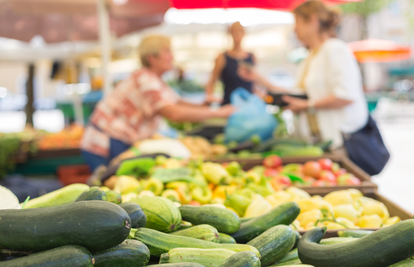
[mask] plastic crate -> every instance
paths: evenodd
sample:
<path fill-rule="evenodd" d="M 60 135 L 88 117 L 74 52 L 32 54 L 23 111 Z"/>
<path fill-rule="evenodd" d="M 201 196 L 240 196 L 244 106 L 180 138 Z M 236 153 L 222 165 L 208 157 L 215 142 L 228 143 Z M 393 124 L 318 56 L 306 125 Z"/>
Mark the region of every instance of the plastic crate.
<path fill-rule="evenodd" d="M 75 183 L 85 183 L 92 173 L 91 172 L 89 166 L 85 165 L 68 165 L 66 166 L 59 166 L 57 170 L 57 174 L 60 181 L 65 185 L 69 185 Z"/>

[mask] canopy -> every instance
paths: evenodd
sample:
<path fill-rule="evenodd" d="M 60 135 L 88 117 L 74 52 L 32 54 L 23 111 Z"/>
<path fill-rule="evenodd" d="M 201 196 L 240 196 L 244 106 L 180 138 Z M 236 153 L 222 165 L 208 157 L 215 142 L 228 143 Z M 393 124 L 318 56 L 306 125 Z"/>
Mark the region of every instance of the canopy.
<path fill-rule="evenodd" d="M 397 43 L 390 41 L 384 40 L 370 39 L 365 40 L 353 42 L 348 44 L 355 56 L 358 61 L 362 63 L 373 62 L 385 62 L 405 60 L 411 58 L 411 48 L 408 46 L 403 46 Z"/>

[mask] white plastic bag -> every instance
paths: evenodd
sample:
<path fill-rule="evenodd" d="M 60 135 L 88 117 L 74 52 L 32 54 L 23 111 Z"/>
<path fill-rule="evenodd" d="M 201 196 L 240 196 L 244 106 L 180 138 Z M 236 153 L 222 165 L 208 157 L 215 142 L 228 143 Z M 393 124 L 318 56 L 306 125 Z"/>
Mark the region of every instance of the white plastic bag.
<path fill-rule="evenodd" d="M 172 157 L 181 158 L 186 159 L 191 157 L 191 153 L 185 145 L 181 142 L 177 140 L 173 139 L 168 139 L 166 138 L 164 139 L 146 140 L 140 143 L 138 149 L 142 154 L 163 153 L 170 155 Z"/>
<path fill-rule="evenodd" d="M 8 189 L 4 187 L 0 186 L 0 209 L 21 209 L 18 198 Z"/>

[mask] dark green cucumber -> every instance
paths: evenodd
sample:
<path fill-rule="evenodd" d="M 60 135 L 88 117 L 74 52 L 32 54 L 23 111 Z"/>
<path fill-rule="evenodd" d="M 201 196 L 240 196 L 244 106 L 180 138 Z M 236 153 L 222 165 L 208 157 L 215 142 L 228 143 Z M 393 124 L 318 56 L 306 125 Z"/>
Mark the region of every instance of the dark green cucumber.
<path fill-rule="evenodd" d="M 94 253 L 93 258 L 94 256 L 95 262 L 95 267 L 110 267 L 119 266 L 138 267 L 145 266 L 148 262 L 150 258 L 150 253 L 148 248 L 141 242 L 137 240 L 132 239 L 128 239 L 120 244 L 112 248 Z"/>
<path fill-rule="evenodd" d="M 285 256 L 293 247 L 295 243 L 296 238 L 293 230 L 289 226 L 283 225 L 278 225 L 271 228 L 264 232 L 260 235 L 247 243 L 247 245 L 253 246 L 259 250 L 261 257 L 261 266 L 266 266 L 271 264 L 275 262 Z"/>
<path fill-rule="evenodd" d="M 155 266 L 164 267 L 204 267 L 203 265 L 196 263 L 170 263 L 166 264 L 162 264 L 148 265 L 145 267 L 157 267 Z"/>
<path fill-rule="evenodd" d="M 244 252 L 239 252 L 233 255 L 220 265 L 220 267 L 260 267 L 261 265 L 260 259 L 258 258 L 256 254 L 250 251 L 242 251 Z"/>
<path fill-rule="evenodd" d="M 123 208 L 128 214 L 131 220 L 131 227 L 134 228 L 144 227 L 146 226 L 147 218 L 144 212 L 141 207 L 137 204 L 132 202 L 125 202 L 127 203 L 122 203 L 118 205 Z"/>
<path fill-rule="evenodd" d="M 130 219 L 127 213 L 122 208 L 115 204 L 104 201 L 82 201 L 62 206 L 36 209 L 10 210 L 0 210 L 0 246 L 6 248 L 14 250 L 41 251 L 67 245 L 78 245 L 83 246 L 91 251 L 97 251 L 107 249 L 116 246 L 126 239 L 130 231 L 131 225 Z"/>
<path fill-rule="evenodd" d="M 187 237 L 168 234 L 164 233 L 154 230 L 146 228 L 138 228 L 135 234 L 135 239 L 140 241 L 144 243 L 149 249 L 152 256 L 160 257 L 162 254 L 167 252 L 175 248 L 192 248 L 215 249 L 225 249 L 232 250 L 236 252 L 247 251 L 251 251 L 255 253 L 260 256 L 259 251 L 255 248 L 251 246 L 247 245 L 233 244 L 224 244 L 211 242 Z"/>
<path fill-rule="evenodd" d="M 110 202 L 114 203 L 115 204 L 121 204 L 122 202 L 122 198 L 121 194 L 115 191 L 109 190 L 110 191 L 106 191 L 105 193 L 107 197 L 107 201 Z"/>
<path fill-rule="evenodd" d="M 411 259 L 404 260 L 389 266 L 390 267 L 410 267 L 414 266 L 414 260 L 413 258 L 409 258 Z"/>
<path fill-rule="evenodd" d="M 365 230 L 341 230 L 343 231 L 338 231 L 338 236 L 341 237 L 349 237 L 360 238 L 365 236 L 374 232 L 375 231 Z"/>
<path fill-rule="evenodd" d="M 91 254 L 86 248 L 79 246 L 63 246 L 61 247 L 37 253 L 24 257 L 3 262 L 0 263 L 0 267 L 68 267 L 92 267 L 94 262 Z"/>
<path fill-rule="evenodd" d="M 236 244 L 236 243 L 235 239 L 231 236 L 227 234 L 221 233 L 219 233 L 219 243 Z"/>
<path fill-rule="evenodd" d="M 285 266 L 290 266 L 288 267 L 295 266 L 301 266 L 303 265 L 299 258 L 298 258 L 296 259 L 295 259 L 288 261 L 280 263 L 277 263 L 273 265 L 268 266 L 268 267 Z M 311 265 L 307 265 L 305 266 L 309 266 Z"/>
<path fill-rule="evenodd" d="M 239 229 L 240 225 L 240 219 L 237 214 L 227 209 L 218 207 L 210 206 L 198 206 L 184 205 L 179 208 L 182 218 L 185 221 L 191 222 L 193 225 L 208 224 L 216 228 L 220 232 L 228 234 L 234 233 Z"/>
<path fill-rule="evenodd" d="M 209 225 L 205 224 L 201 225 L 197 225 L 187 229 L 181 230 L 171 233 L 173 235 L 184 236 L 198 239 L 213 242 L 220 243 L 219 240 L 219 234 L 217 230 L 213 227 Z"/>
<path fill-rule="evenodd" d="M 295 244 L 294 244 L 293 248 L 297 248 L 297 246 L 301 237 L 299 232 L 295 230 L 294 229 L 295 239 Z"/>
<path fill-rule="evenodd" d="M 303 263 L 321 267 L 335 266 L 336 267 L 346 267 L 350 266 L 357 267 L 385 267 L 411 257 L 414 256 L 414 219 L 409 219 L 381 229 L 364 237 L 348 243 L 332 245 L 322 245 L 318 244 L 325 234 L 326 228 L 316 228 L 309 231 L 303 236 L 299 243 L 298 247 L 299 257 Z"/>
<path fill-rule="evenodd" d="M 96 186 L 94 186 L 82 193 L 75 201 L 76 202 L 81 201 L 100 200 L 107 201 L 107 197 L 105 192 L 100 188 Z"/>
<path fill-rule="evenodd" d="M 280 224 L 286 225 L 290 225 L 296 218 L 300 214 L 300 209 L 298 205 L 294 202 L 288 202 L 279 206 L 264 214 L 246 222 L 242 223 L 239 230 L 232 235 L 235 240 L 239 243 L 246 243 L 254 238 L 258 236 L 270 228 Z"/>
<path fill-rule="evenodd" d="M 282 258 L 275 263 L 276 264 L 281 264 L 287 262 L 289 262 L 295 260 L 299 260 L 298 251 L 296 248 L 292 250 L 288 253 Z"/>

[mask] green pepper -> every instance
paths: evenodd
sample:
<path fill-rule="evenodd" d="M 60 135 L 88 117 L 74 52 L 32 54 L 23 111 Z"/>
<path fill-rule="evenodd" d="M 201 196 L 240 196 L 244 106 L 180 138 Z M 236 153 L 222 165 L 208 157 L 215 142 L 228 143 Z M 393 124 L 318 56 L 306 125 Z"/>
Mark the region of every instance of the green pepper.
<path fill-rule="evenodd" d="M 234 193 L 242 195 L 250 199 L 252 199 L 256 193 L 255 191 L 254 191 L 250 188 L 244 188 L 240 190 L 238 190 Z"/>
<path fill-rule="evenodd" d="M 302 165 L 300 164 L 288 164 L 284 166 L 282 172 L 284 173 L 288 173 L 301 171 Z"/>
<path fill-rule="evenodd" d="M 155 178 L 151 178 L 146 181 L 144 190 L 148 190 L 151 191 L 157 196 L 161 195 L 164 189 L 164 184 L 159 180 Z"/>
<path fill-rule="evenodd" d="M 151 158 L 138 158 L 136 159 L 130 159 L 122 161 L 122 162 L 116 172 L 116 176 L 127 175 L 132 175 L 136 177 L 139 177 L 148 175 L 149 170 L 155 166 L 155 160 Z"/>
<path fill-rule="evenodd" d="M 250 183 L 249 185 L 248 183 L 248 188 L 252 189 L 255 192 L 265 197 L 274 193 L 273 187 L 272 189 L 270 185 L 263 186 L 265 185 L 260 185 L 252 183 Z"/>
<path fill-rule="evenodd" d="M 194 187 L 191 191 L 191 195 L 193 199 L 194 200 L 199 202 L 202 204 L 209 204 L 212 198 L 212 192 L 208 187 L 204 187 L 198 186 L 196 187 Z"/>
<path fill-rule="evenodd" d="M 230 196 L 227 196 L 226 201 L 225 199 L 224 205 L 227 207 L 233 208 L 239 215 L 242 218 L 247 208 L 250 204 L 252 200 L 249 198 L 245 196 L 238 194 L 235 193 Z"/>
<path fill-rule="evenodd" d="M 235 176 L 238 174 L 241 169 L 241 167 L 239 163 L 235 161 L 230 162 L 227 166 L 226 169 L 230 175 Z"/>

